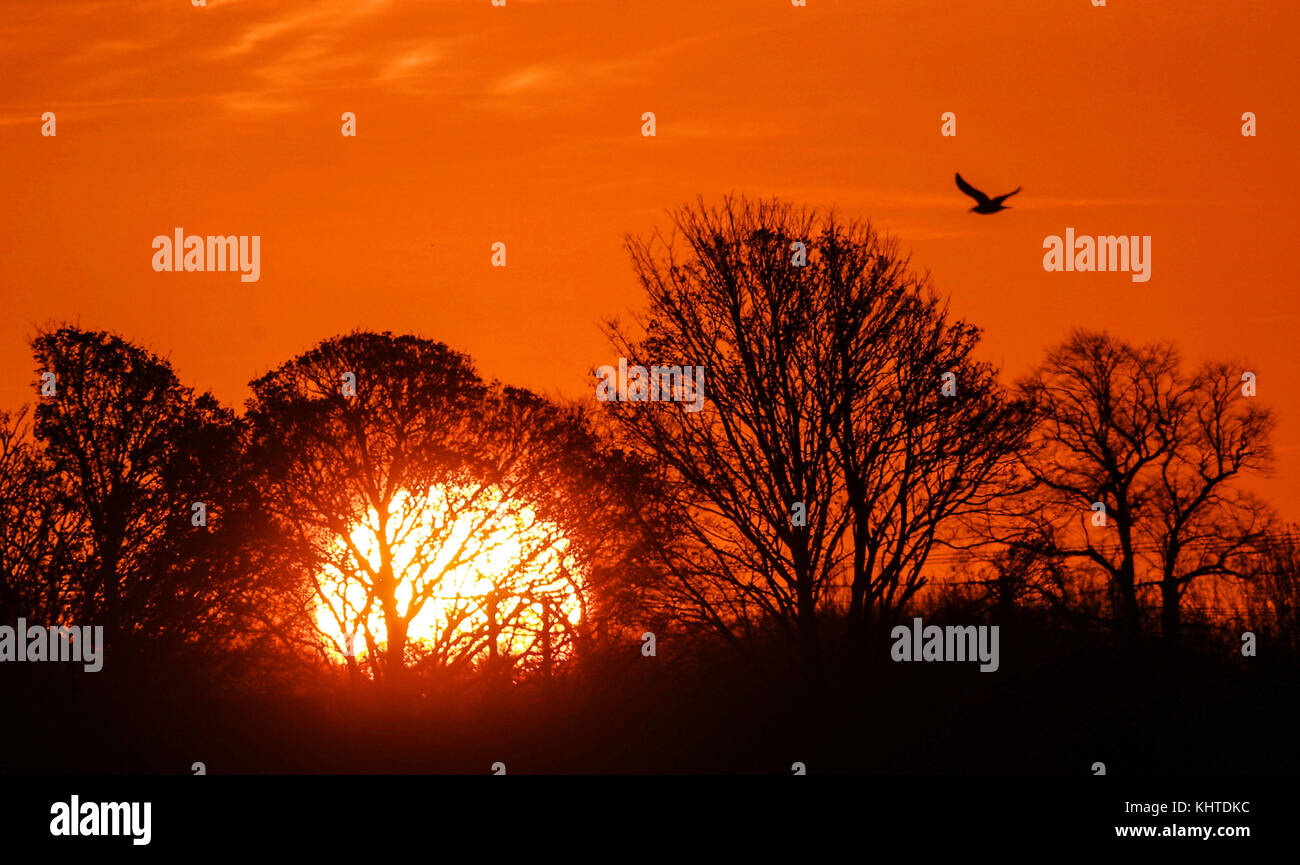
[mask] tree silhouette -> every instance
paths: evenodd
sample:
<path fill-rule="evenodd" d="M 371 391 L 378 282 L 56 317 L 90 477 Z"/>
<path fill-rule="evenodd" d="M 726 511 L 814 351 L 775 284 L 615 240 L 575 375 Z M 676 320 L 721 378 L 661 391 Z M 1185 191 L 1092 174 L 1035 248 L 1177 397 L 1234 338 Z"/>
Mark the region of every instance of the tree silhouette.
<path fill-rule="evenodd" d="M 59 507 L 55 478 L 42 462 L 38 445 L 31 438 L 28 410 L 24 408 L 16 415 L 0 411 L 0 621 L 11 622 L 22 616 L 34 622 L 61 622 L 68 607 L 70 545 L 74 543 L 80 526 L 76 514 Z"/>
<path fill-rule="evenodd" d="M 1235 574 L 1233 560 L 1260 535 L 1263 508 L 1232 483 L 1240 474 L 1265 470 L 1270 462 L 1269 434 L 1274 423 L 1270 412 L 1239 392 L 1240 369 L 1221 363 L 1204 365 L 1190 376 L 1181 371 L 1178 353 L 1168 344 L 1134 346 L 1102 333 L 1075 331 L 1063 344 L 1050 350 L 1043 365 L 1020 385 L 1034 405 L 1040 419 L 1023 464 L 1039 485 L 1033 494 L 1039 505 L 1036 524 L 1051 540 L 1051 553 L 1091 563 L 1105 575 L 1117 601 L 1119 630 L 1131 638 L 1141 629 L 1143 588 L 1159 587 L 1163 633 L 1171 640 L 1179 638 L 1181 599 L 1198 578 Z M 1105 505 L 1105 526 L 1092 525 L 1096 501 Z"/>
<path fill-rule="evenodd" d="M 1279 521 L 1273 525 L 1256 541 L 1254 554 L 1243 554 L 1240 566 L 1244 573 L 1253 618 L 1267 625 L 1280 643 L 1288 644 L 1293 650 L 1300 635 L 1300 523 L 1283 524 Z"/>
<path fill-rule="evenodd" d="M 833 603 L 837 587 L 848 585 L 847 612 L 853 627 L 896 616 L 924 583 L 923 564 L 949 524 L 996 495 L 1010 475 L 1011 456 L 1027 425 L 1020 407 L 1001 398 L 991 369 L 971 359 L 978 331 L 963 322 L 951 322 L 927 280 L 913 274 L 893 243 L 867 225 L 783 204 L 728 197 L 717 211 L 700 204 L 675 211 L 673 235 L 628 240 L 635 270 L 650 299 L 639 337 L 614 321 L 606 328 L 612 344 L 633 365 L 703 365 L 708 403 L 698 414 L 670 402 L 609 402 L 605 404 L 624 440 L 648 462 L 659 464 L 673 530 L 691 542 L 664 536 L 669 592 L 698 619 L 731 638 L 766 620 L 797 639 L 804 659 L 815 663 L 819 653 L 818 612 Z M 796 502 L 806 508 L 806 526 L 792 516 Z"/>
<path fill-rule="evenodd" d="M 230 574 L 215 567 L 224 509 L 237 482 L 226 474 L 238 463 L 238 434 L 232 414 L 207 394 L 198 396 L 180 384 L 167 362 L 113 334 L 62 327 L 40 331 L 31 343 L 39 373 L 54 372 L 55 393 L 38 398 L 34 429 L 56 504 L 76 527 L 69 537 L 69 567 L 65 594 L 74 608 L 65 611 L 80 622 L 104 624 L 110 645 L 152 640 L 150 652 L 166 654 L 169 647 L 195 643 L 198 634 L 214 635 L 229 625 L 227 601 L 239 596 L 223 581 Z M 206 511 L 208 526 L 196 525 L 196 502 Z"/>
<path fill-rule="evenodd" d="M 430 488 L 454 472 L 456 440 L 463 438 L 467 417 L 480 400 L 483 387 L 466 358 L 438 344 L 410 337 L 356 333 L 327 341 L 253 382 L 248 414 L 270 508 L 293 539 L 303 576 L 315 586 L 318 598 L 329 606 L 349 642 L 360 633 L 378 670 L 397 676 L 404 667 L 406 628 L 425 598 L 417 593 L 403 609 L 397 592 L 402 575 L 395 570 L 394 541 L 425 516 Z M 321 573 L 331 565 L 344 585 L 359 585 L 365 590 L 359 601 L 331 595 Z M 383 611 L 387 650 L 380 665 L 377 638 L 366 625 L 375 607 Z M 370 524 L 373 511 L 376 562 L 351 537 L 355 527 Z"/>
<path fill-rule="evenodd" d="M 457 672 L 478 664 L 506 678 L 516 666 L 548 664 L 573 645 L 586 599 L 578 577 L 585 556 L 601 546 L 599 537 L 577 512 L 579 481 L 597 476 L 596 447 L 579 412 L 560 409 L 526 391 L 483 384 L 466 358 L 441 344 L 411 336 L 356 333 L 326 341 L 252 383 L 249 417 L 270 508 L 293 550 L 296 569 L 333 621 L 337 646 L 355 673 L 364 648 L 369 672 L 378 679 L 402 680 L 408 668 Z M 421 613 L 430 624 L 418 645 L 409 645 L 409 628 Z M 381 621 L 383 633 L 374 633 L 373 621 Z M 349 653 L 354 637 L 364 643 Z M 579 607 L 565 610 L 566 598 Z"/>

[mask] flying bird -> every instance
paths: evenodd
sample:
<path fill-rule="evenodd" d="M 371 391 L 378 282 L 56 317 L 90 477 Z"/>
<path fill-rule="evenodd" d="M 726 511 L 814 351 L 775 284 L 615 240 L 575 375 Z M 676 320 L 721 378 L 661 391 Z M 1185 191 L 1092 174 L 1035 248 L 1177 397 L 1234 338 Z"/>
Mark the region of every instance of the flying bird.
<path fill-rule="evenodd" d="M 957 172 L 955 176 L 957 186 L 962 192 L 976 200 L 977 206 L 970 208 L 971 212 L 983 214 L 992 214 L 1008 208 L 1002 204 L 1006 199 L 1020 192 L 1022 187 L 1018 187 L 1014 191 L 992 198 L 969 184 Z"/>

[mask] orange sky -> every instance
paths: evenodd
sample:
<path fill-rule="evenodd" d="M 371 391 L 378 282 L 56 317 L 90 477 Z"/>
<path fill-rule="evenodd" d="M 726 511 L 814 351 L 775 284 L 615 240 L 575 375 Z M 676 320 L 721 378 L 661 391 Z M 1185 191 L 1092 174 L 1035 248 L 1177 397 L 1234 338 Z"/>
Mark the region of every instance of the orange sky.
<path fill-rule="evenodd" d="M 0 280 L 7 313 L 0 319 L 0 407 L 30 400 L 33 373 L 26 341 L 35 325 L 54 320 L 113 330 L 171 357 L 184 381 L 242 406 L 247 381 L 319 340 L 357 327 L 419 332 L 472 354 L 484 374 L 555 395 L 590 393 L 589 367 L 612 361 L 598 322 L 642 305 L 620 238 L 664 224 L 664 210 L 702 194 L 713 201 L 728 190 L 835 207 L 896 233 L 962 314 L 986 328 L 985 356 L 1018 376 L 1072 326 L 1105 327 L 1131 340 L 1174 339 L 1190 358 L 1240 358 L 1259 375 L 1259 396 L 1278 410 L 1278 476 L 1265 489 L 1294 518 L 1300 514 L 1300 417 L 1293 391 L 1300 374 L 1292 337 L 1300 322 L 1295 282 L 1296 58 L 1300 5 L 1288 0 L 1112 0 L 1102 9 L 1085 0 L 811 0 L 801 9 L 784 0 L 511 0 L 501 9 L 484 0 L 211 0 L 201 9 L 184 0 L 7 0 L 0 15 Z M 179 226 L 198 234 L 261 234 L 261 281 L 245 284 L 233 273 L 154 273 L 150 240 Z M 1152 280 L 1134 284 L 1127 274 L 1045 273 L 1042 240 L 1070 226 L 1082 234 L 1152 234 Z M 1007 213 L 981 218 L 952 184 L 954 169 L 991 194 L 1025 185 Z M 490 267 L 492 242 L 508 243 L 508 268 Z M 657 112 L 658 137 L 640 136 L 642 112 Z M 339 135 L 342 112 L 357 113 L 358 137 Z M 958 136 L 940 137 L 940 114 L 956 112 Z M 1258 137 L 1240 135 L 1242 112 L 1257 113 Z M 42 112 L 57 113 L 57 137 L 40 136 Z"/>

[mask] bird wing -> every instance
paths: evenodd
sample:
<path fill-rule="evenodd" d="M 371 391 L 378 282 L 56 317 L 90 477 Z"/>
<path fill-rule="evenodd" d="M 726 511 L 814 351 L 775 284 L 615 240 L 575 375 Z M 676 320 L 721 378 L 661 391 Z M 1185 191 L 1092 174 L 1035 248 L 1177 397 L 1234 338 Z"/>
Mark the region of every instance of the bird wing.
<path fill-rule="evenodd" d="M 1000 204 L 1008 198 L 1020 192 L 1023 187 L 1017 187 L 1017 189 L 1013 191 L 997 197 L 993 199 L 994 203 Z"/>
<path fill-rule="evenodd" d="M 963 179 L 959 173 L 955 173 L 955 177 L 957 186 L 965 194 L 973 198 L 981 205 L 987 204 L 991 201 L 988 196 L 972 186 Z"/>

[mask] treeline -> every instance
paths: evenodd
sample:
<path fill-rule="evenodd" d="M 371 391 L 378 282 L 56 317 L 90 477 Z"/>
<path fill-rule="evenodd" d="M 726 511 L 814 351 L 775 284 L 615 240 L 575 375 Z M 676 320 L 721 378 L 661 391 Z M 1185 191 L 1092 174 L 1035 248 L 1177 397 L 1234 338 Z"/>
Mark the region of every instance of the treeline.
<path fill-rule="evenodd" d="M 340 665 L 354 678 L 397 681 L 407 674 L 446 679 L 492 670 L 505 679 L 570 658 L 594 619 L 608 619 L 598 592 L 575 592 L 579 580 L 593 587 L 640 552 L 609 527 L 629 522 L 618 487 L 636 479 L 629 460 L 602 447 L 583 412 L 478 378 L 468 358 L 428 339 L 361 332 L 330 339 L 251 383 L 253 395 L 241 415 L 181 385 L 168 361 L 111 334 L 64 326 L 44 329 L 32 341 L 40 393 L 34 409 L 4 415 L 0 431 L 0 620 L 105 625 L 109 657 L 164 675 L 223 674 L 244 683 L 266 674 L 291 679 Z M 406 639 L 410 623 L 437 607 L 418 644 Z M 464 582 L 468 568 L 475 592 L 443 591 L 454 577 Z M 580 598 L 581 609 L 563 607 L 563 599 Z"/>
<path fill-rule="evenodd" d="M 1099 627 L 1129 645 L 1150 635 L 1176 646 L 1190 617 L 1260 630 L 1277 642 L 1295 640 L 1296 528 L 1283 525 L 1242 483 L 1271 469 L 1273 417 L 1257 396 L 1250 366 L 1225 360 L 1188 368 L 1172 344 L 1133 345 L 1106 333 L 1074 331 L 1024 379 L 1007 385 L 977 354 L 978 328 L 950 315 L 945 302 L 890 241 L 867 224 L 774 201 L 728 200 L 714 210 L 702 202 L 675 212 L 672 232 L 627 241 L 649 308 L 630 328 L 611 321 L 607 333 L 630 364 L 693 363 L 706 367 L 709 410 L 692 414 L 665 403 L 609 403 L 613 435 L 652 460 L 659 511 L 673 515 L 651 546 L 664 558 L 664 573 L 645 598 L 672 622 L 707 629 L 740 648 L 778 634 L 817 664 L 826 638 L 855 644 L 906 616 L 919 600 L 986 621 L 1028 610 L 1054 627 Z"/>
<path fill-rule="evenodd" d="M 321 675 L 428 688 L 547 681 L 583 664 L 646 650 L 685 662 L 704 644 L 724 644 L 739 660 L 787 656 L 804 672 L 850 663 L 892 625 L 922 608 L 985 622 L 1034 615 L 1054 628 L 1096 628 L 1126 646 L 1150 634 L 1175 647 L 1192 624 L 1229 624 L 1287 646 L 1296 636 L 1298 537 L 1241 483 L 1270 469 L 1273 420 L 1240 362 L 1187 366 L 1170 344 L 1132 345 L 1105 333 L 1073 332 L 1026 378 L 1010 384 L 978 357 L 979 329 L 953 316 L 926 276 L 869 224 L 775 202 L 729 198 L 716 210 L 701 203 L 675 212 L 672 232 L 627 241 L 648 305 L 635 322 L 607 324 L 612 350 L 630 365 L 703 367 L 706 404 L 698 413 L 670 400 L 559 403 L 479 377 L 468 357 L 419 336 L 358 332 L 328 339 L 254 381 L 241 413 L 182 385 L 168 361 L 113 334 L 53 325 L 34 335 L 34 405 L 0 417 L 0 623 L 104 624 L 110 655 L 166 676 L 195 670 L 238 685 L 315 681 Z"/>

